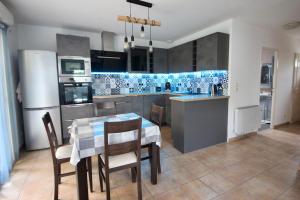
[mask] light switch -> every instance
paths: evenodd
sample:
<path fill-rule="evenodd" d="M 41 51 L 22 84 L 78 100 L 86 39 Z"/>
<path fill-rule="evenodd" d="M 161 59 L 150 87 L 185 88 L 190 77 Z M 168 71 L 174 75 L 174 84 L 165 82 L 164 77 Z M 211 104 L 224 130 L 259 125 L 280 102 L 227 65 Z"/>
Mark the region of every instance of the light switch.
<path fill-rule="evenodd" d="M 235 91 L 238 92 L 239 88 L 239 85 L 236 81 L 235 87 Z"/>

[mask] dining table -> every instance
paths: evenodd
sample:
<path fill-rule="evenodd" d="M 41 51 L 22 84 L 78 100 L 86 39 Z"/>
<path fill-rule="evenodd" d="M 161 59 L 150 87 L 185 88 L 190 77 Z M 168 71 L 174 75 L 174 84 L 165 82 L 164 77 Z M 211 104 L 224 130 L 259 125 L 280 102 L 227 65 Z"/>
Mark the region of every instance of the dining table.
<path fill-rule="evenodd" d="M 70 138 L 70 143 L 72 146 L 72 151 L 70 160 L 70 164 L 74 165 L 76 169 L 76 174 L 77 190 L 78 200 L 89 200 L 87 178 L 87 173 L 86 158 L 98 155 L 104 153 L 104 123 L 109 122 L 124 121 L 142 118 L 141 145 L 149 146 L 151 171 L 151 180 L 152 184 L 157 184 L 157 152 L 161 145 L 161 135 L 159 126 L 156 125 L 135 113 L 124 113 L 126 114 L 121 114 L 106 116 L 86 118 L 76 119 L 74 120 L 69 128 Z M 120 133 L 109 135 L 109 140 L 110 144 L 121 143 L 135 139 L 135 131 L 134 131 Z"/>

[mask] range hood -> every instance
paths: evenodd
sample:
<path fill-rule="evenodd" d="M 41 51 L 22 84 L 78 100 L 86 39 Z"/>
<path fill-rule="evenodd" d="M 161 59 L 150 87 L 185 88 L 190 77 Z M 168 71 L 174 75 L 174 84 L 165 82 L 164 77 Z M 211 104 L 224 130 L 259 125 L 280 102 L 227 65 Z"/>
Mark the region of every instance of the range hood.
<path fill-rule="evenodd" d="M 115 51 L 115 43 L 114 36 L 115 38 L 115 33 L 111 32 L 110 32 L 105 31 L 101 32 L 101 41 L 102 51 Z"/>

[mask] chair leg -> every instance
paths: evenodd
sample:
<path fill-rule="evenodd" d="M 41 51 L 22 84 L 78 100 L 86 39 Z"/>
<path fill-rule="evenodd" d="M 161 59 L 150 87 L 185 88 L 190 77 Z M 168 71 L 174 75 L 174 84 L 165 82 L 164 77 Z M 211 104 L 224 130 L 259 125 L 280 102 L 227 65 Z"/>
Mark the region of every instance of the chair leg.
<path fill-rule="evenodd" d="M 57 165 L 56 167 L 55 165 L 54 174 L 54 200 L 58 200 L 58 194 L 59 180 L 60 178 L 58 172 L 59 167 L 57 167 L 60 165 Z"/>
<path fill-rule="evenodd" d="M 140 164 L 139 164 L 136 169 L 137 169 L 137 182 L 138 196 L 138 200 L 142 200 L 142 193 L 141 178 L 141 168 Z"/>
<path fill-rule="evenodd" d="M 148 146 L 148 154 L 150 158 L 149 161 L 151 166 L 151 164 L 152 150 L 152 147 L 150 146 Z"/>
<path fill-rule="evenodd" d="M 157 157 L 158 161 L 157 159 L 158 169 L 158 173 L 160 174 L 161 173 L 161 169 L 160 156 L 160 147 L 157 148 L 157 153 L 158 153 Z"/>
<path fill-rule="evenodd" d="M 110 200 L 110 184 L 109 171 L 108 173 L 106 169 L 105 177 L 106 189 L 106 200 Z"/>
<path fill-rule="evenodd" d="M 136 182 L 136 177 L 137 169 L 135 168 L 131 168 L 131 172 L 132 180 L 133 183 Z"/>
<path fill-rule="evenodd" d="M 101 173 L 102 169 L 102 166 L 100 162 L 100 157 L 98 154 L 98 168 L 99 176 L 100 188 L 101 192 L 105 191 L 103 189 L 103 178 Z"/>
<path fill-rule="evenodd" d="M 89 157 L 87 159 L 87 166 L 89 179 L 90 189 L 91 194 L 93 191 L 93 187 L 92 172 L 92 159 L 93 158 Z"/>
<path fill-rule="evenodd" d="M 61 173 L 61 164 L 58 164 L 57 168 L 58 178 L 58 184 L 61 184 L 61 175 L 60 177 Z"/>

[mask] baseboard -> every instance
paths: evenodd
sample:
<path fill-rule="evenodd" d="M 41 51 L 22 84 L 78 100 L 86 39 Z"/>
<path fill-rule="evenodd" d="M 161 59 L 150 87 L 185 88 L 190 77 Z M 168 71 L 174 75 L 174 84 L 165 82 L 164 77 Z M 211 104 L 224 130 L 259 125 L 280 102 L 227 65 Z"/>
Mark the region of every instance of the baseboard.
<path fill-rule="evenodd" d="M 290 122 L 286 122 L 284 123 L 278 124 L 273 126 L 272 128 L 275 129 L 280 127 L 286 125 L 290 124 Z"/>
<path fill-rule="evenodd" d="M 240 140 L 247 138 L 254 135 L 257 135 L 257 132 L 252 132 L 242 135 L 231 138 L 228 139 L 228 143 L 234 142 Z"/>

